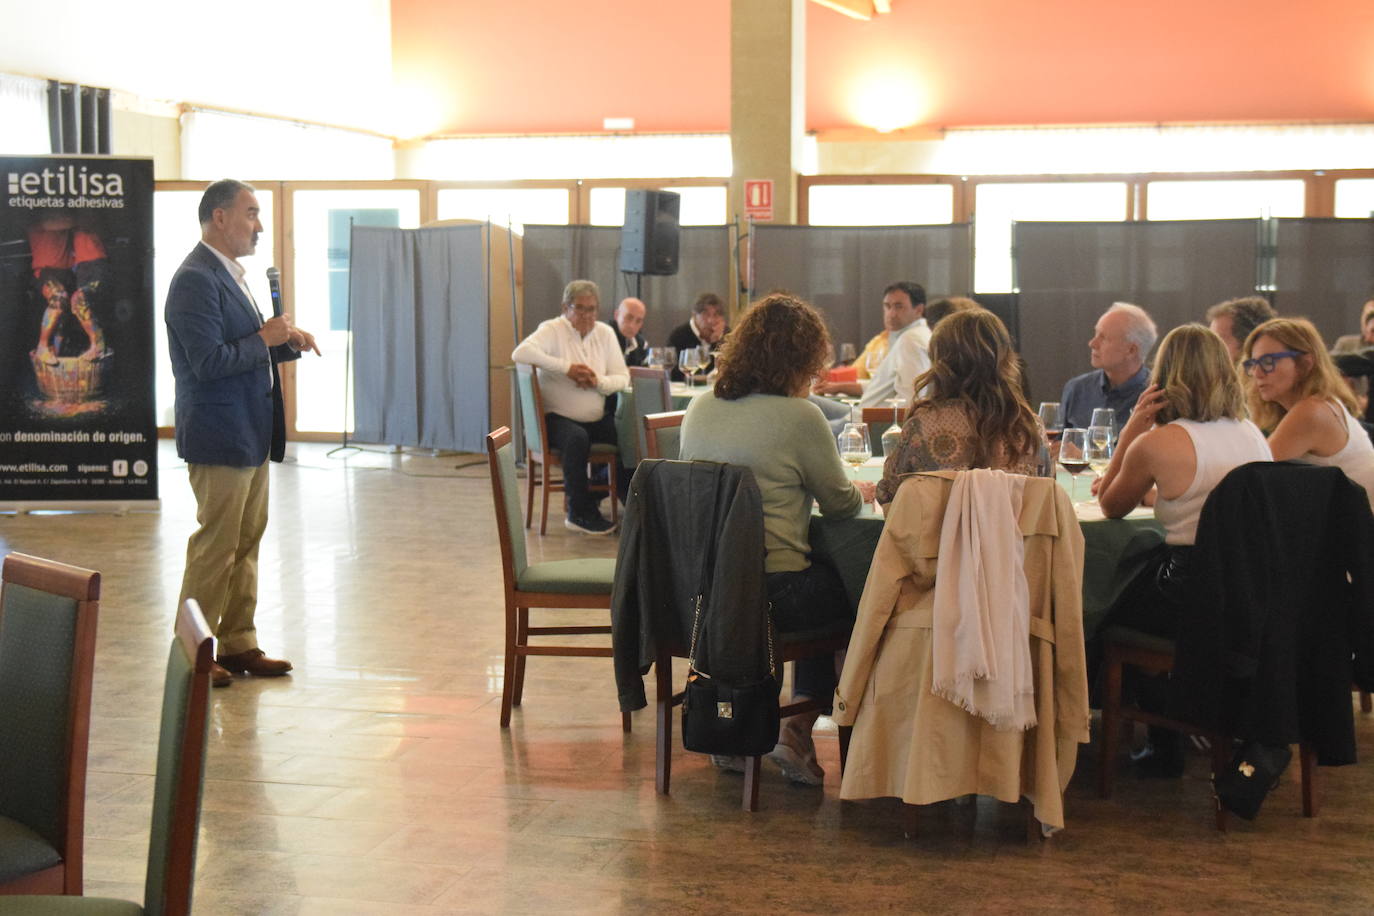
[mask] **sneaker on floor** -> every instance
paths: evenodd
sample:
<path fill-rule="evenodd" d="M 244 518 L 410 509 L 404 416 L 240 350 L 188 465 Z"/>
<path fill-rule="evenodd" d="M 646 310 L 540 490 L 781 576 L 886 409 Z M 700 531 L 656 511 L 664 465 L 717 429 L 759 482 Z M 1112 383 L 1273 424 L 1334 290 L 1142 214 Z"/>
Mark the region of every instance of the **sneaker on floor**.
<path fill-rule="evenodd" d="M 744 773 L 746 764 L 746 758 L 738 755 L 726 755 L 710 754 L 710 762 L 717 768 L 733 772 Z"/>
<path fill-rule="evenodd" d="M 613 531 L 615 526 L 598 514 L 591 514 L 584 516 L 569 515 L 565 520 L 564 524 L 567 529 L 590 535 L 608 535 Z"/>
<path fill-rule="evenodd" d="M 819 786 L 824 784 L 824 771 L 814 757 L 806 757 L 790 746 L 780 742 L 766 757 L 779 766 L 784 776 L 791 782 L 811 786 Z"/>

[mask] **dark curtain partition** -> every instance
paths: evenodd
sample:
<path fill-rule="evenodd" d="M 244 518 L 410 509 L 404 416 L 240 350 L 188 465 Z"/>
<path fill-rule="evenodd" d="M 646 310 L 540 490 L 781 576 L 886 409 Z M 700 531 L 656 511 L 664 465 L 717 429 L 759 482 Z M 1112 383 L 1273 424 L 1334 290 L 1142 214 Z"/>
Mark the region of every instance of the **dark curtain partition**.
<path fill-rule="evenodd" d="M 972 287 L 971 234 L 967 224 L 891 227 L 828 227 L 755 225 L 753 241 L 754 271 L 754 294 L 756 298 L 774 289 L 787 289 L 822 309 L 836 342 L 854 342 L 859 349 L 882 328 L 882 299 L 884 287 L 897 280 L 911 280 L 923 285 L 930 300 L 947 295 L 968 295 Z"/>
<path fill-rule="evenodd" d="M 526 225 L 523 244 L 524 310 L 524 332 L 528 334 L 542 321 L 558 315 L 563 287 L 573 279 L 590 279 L 599 285 L 602 296 L 600 318 L 608 321 L 620 300 L 635 293 L 635 276 L 621 274 L 618 267 L 621 227 Z M 651 345 L 664 345 L 671 329 L 687 320 L 693 302 L 701 292 L 715 292 L 728 302 L 730 281 L 730 228 L 689 226 L 680 228 L 679 273 L 668 277 L 643 276 L 640 295 L 646 304 L 646 318 L 643 332 Z"/>
<path fill-rule="evenodd" d="M 349 284 L 353 335 L 354 439 L 358 441 L 481 453 L 489 427 L 487 350 L 489 312 L 481 225 L 409 230 L 355 226 L 352 232 Z"/>
<path fill-rule="evenodd" d="M 1281 315 L 1310 318 L 1321 332 L 1328 346 L 1332 346 L 1340 335 L 1358 333 L 1360 310 L 1364 302 L 1374 297 L 1374 219 L 1274 219 L 1275 264 L 1273 278 L 1275 307 Z"/>
<path fill-rule="evenodd" d="M 1225 299 L 1254 294 L 1260 261 L 1261 220 L 1217 220 L 1102 223 L 1021 222 L 1014 225 L 1014 247 L 1019 306 L 1021 352 L 1028 365 L 1033 401 L 1058 400 L 1066 380 L 1090 369 L 1088 344 L 1099 316 L 1115 301 L 1133 302 L 1149 311 L 1162 335 L 1179 324 L 1202 320 L 1208 307 Z"/>

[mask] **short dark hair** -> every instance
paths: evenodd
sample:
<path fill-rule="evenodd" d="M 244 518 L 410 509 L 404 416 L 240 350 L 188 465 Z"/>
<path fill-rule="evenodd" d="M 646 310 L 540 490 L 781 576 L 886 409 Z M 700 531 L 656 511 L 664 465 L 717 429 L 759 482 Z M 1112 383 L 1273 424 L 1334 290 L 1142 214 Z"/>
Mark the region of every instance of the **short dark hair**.
<path fill-rule="evenodd" d="M 897 281 L 887 286 L 883 291 L 884 296 L 895 291 L 900 291 L 907 294 L 913 307 L 922 306 L 926 303 L 926 292 L 920 284 L 910 281 Z"/>
<path fill-rule="evenodd" d="M 955 296 L 938 299 L 928 305 L 925 314 L 928 326 L 932 331 L 942 319 L 957 312 L 978 309 L 982 306 L 971 298 Z"/>
<path fill-rule="evenodd" d="M 692 308 L 693 314 L 700 314 L 709 308 L 714 308 L 724 314 L 724 303 L 720 296 L 712 292 L 703 292 L 697 298 L 694 303 Z"/>
<path fill-rule="evenodd" d="M 199 222 L 203 226 L 213 221 L 213 212 L 217 209 L 228 209 L 243 190 L 255 194 L 255 187 L 239 180 L 226 178 L 214 182 L 207 187 L 200 202 L 198 212 Z"/>
<path fill-rule="evenodd" d="M 1206 318 L 1209 323 L 1221 317 L 1230 317 L 1232 323 L 1231 332 L 1233 337 L 1242 343 L 1256 327 L 1278 316 L 1267 299 L 1259 296 L 1251 296 L 1227 300 L 1211 307 L 1206 314 Z"/>

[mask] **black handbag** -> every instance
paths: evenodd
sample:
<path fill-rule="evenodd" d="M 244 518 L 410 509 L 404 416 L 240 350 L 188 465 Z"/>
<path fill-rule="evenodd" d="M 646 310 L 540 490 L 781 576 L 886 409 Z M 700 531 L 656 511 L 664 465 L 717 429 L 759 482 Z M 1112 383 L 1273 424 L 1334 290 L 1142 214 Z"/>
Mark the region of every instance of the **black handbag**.
<path fill-rule="evenodd" d="M 1277 784 L 1281 775 L 1291 760 L 1292 752 L 1288 747 L 1269 747 L 1254 741 L 1246 741 L 1236 752 L 1223 772 L 1213 774 L 1213 788 L 1218 803 L 1228 811 L 1246 820 L 1254 820 L 1266 796 Z"/>
<path fill-rule="evenodd" d="M 757 681 L 741 685 L 724 684 L 699 669 L 696 664 L 695 651 L 699 627 L 701 596 L 698 594 L 689 659 L 689 671 L 682 704 L 682 739 L 684 748 L 690 751 L 719 755 L 759 756 L 771 752 L 777 743 L 780 723 L 779 699 L 781 684 L 777 676 L 773 647 L 771 619 L 768 623 L 769 675 Z"/>

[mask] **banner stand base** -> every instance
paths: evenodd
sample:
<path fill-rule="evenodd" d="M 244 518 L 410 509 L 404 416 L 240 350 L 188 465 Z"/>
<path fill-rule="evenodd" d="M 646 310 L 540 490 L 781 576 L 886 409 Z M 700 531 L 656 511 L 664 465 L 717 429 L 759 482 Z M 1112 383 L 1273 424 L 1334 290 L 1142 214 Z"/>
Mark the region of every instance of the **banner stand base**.
<path fill-rule="evenodd" d="M 160 512 L 161 500 L 99 500 L 77 501 L 0 501 L 0 514 L 33 514 L 39 512 L 79 512 L 97 514 L 110 514 L 123 516 L 135 511 L 140 512 Z"/>

